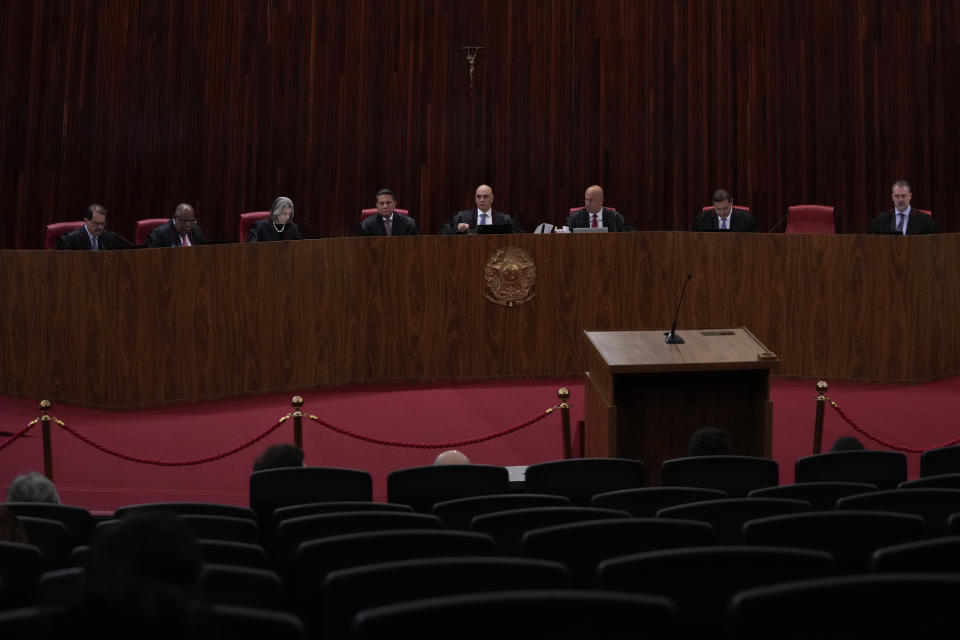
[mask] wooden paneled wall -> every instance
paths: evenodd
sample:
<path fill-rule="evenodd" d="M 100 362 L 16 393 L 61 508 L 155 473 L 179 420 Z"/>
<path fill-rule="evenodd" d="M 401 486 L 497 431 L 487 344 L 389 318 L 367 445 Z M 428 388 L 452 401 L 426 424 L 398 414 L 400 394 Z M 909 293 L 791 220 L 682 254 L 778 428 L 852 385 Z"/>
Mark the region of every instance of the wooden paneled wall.
<path fill-rule="evenodd" d="M 683 278 L 692 275 L 680 316 L 679 331 L 744 326 L 781 358 L 776 375 L 839 380 L 918 381 L 960 373 L 960 235 L 917 236 L 716 234 L 685 232 L 644 232 L 631 234 L 537 235 L 445 237 L 351 238 L 108 252 L 0 251 L 0 391 L 111 408 L 144 406 L 357 382 L 445 380 L 578 375 L 586 367 L 583 330 L 650 330 L 670 327 Z M 483 267 L 494 252 L 509 245 L 529 252 L 537 267 L 536 298 L 512 310 L 485 300 Z"/>
<path fill-rule="evenodd" d="M 323 2 L 292 0 L 9 0 L 0 23 L 0 193 L 4 194 L 2 248 L 39 248 L 46 223 L 77 218 L 91 200 L 109 207 L 112 228 L 131 238 L 136 218 L 168 215 L 179 201 L 192 202 L 209 237 L 235 237 L 239 212 L 264 209 L 280 193 L 295 200 L 298 218 L 325 236 L 349 235 L 358 226 L 358 208 L 372 205 L 377 188 L 391 186 L 425 232 L 435 232 L 452 213 L 471 204 L 472 189 L 483 181 L 494 186 L 497 207 L 511 212 L 528 231 L 543 220 L 559 221 L 592 182 L 605 186 L 608 200 L 641 230 L 684 229 L 715 186 L 725 186 L 758 214 L 760 229 L 770 229 L 793 203 L 835 204 L 843 232 L 862 232 L 875 212 L 889 205 L 889 183 L 902 176 L 913 180 L 914 205 L 935 210 L 941 230 L 960 231 L 953 209 L 960 170 L 960 87 L 955 74 L 960 51 L 960 6 L 953 0 L 635 0 L 628 2 L 576 0 L 331 0 Z M 464 45 L 483 45 L 470 89 Z"/>

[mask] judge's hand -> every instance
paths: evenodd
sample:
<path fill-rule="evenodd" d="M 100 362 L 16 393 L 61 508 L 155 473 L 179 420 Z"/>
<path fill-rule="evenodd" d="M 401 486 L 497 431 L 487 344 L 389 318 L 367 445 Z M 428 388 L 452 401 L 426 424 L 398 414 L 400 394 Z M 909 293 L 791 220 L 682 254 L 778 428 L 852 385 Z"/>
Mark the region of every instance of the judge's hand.
<path fill-rule="evenodd" d="M 468 230 L 469 230 L 469 224 L 467 223 L 462 222 L 457 224 L 457 232 L 460 233 L 464 232 Z"/>

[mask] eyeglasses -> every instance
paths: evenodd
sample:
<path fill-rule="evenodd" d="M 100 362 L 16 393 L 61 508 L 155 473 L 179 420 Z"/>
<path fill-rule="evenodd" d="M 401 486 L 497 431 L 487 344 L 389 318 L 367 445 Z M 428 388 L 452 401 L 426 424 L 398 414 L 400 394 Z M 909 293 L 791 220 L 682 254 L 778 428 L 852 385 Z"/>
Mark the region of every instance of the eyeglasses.
<path fill-rule="evenodd" d="M 186 226 L 193 226 L 197 224 L 198 222 L 196 219 L 190 220 L 177 219 L 176 222 Z"/>

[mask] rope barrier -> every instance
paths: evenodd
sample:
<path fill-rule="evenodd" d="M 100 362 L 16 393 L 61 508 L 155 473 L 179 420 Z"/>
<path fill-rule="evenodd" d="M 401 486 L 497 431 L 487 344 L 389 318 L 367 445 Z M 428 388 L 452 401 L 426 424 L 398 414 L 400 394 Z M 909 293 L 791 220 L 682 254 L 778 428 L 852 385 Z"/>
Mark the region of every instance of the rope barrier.
<path fill-rule="evenodd" d="M 908 453 L 922 453 L 927 450 L 954 445 L 960 443 L 960 436 L 954 439 L 931 447 L 923 448 L 909 447 L 892 443 L 869 433 L 846 415 L 836 402 L 831 399 L 827 398 L 830 404 L 842 419 L 848 423 L 854 430 L 873 441 L 883 446 L 896 450 Z"/>
<path fill-rule="evenodd" d="M 359 434 L 331 424 L 313 415 L 304 416 L 316 423 L 342 435 L 370 443 L 398 447 L 426 449 L 450 448 L 475 444 L 498 438 L 532 425 L 550 415 L 558 407 L 553 407 L 524 422 L 491 434 L 458 441 L 443 443 L 413 443 L 395 440 L 388 440 Z"/>
<path fill-rule="evenodd" d="M 196 465 L 214 461 L 230 456 L 258 442 L 278 429 L 289 416 L 285 416 L 277 421 L 270 427 L 250 440 L 222 453 L 195 459 L 178 461 L 158 460 L 128 455 L 108 448 L 79 433 L 61 421 L 55 420 L 64 430 L 85 443 L 105 453 L 128 461 L 151 465 L 175 467 Z"/>
<path fill-rule="evenodd" d="M 35 419 L 28 423 L 25 428 L 18 432 L 14 434 L 0 445 L 0 451 L 1 451 L 14 442 L 14 441 L 23 436 L 36 424 L 41 420 L 39 418 L 35 418 Z"/>

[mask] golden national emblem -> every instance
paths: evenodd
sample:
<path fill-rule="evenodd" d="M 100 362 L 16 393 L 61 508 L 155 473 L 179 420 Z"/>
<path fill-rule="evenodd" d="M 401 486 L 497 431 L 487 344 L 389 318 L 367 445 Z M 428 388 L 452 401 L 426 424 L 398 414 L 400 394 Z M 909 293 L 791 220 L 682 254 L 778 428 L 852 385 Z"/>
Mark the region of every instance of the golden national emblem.
<path fill-rule="evenodd" d="M 486 287 L 485 296 L 489 301 L 508 307 L 513 307 L 531 301 L 535 296 L 536 266 L 529 254 L 517 247 L 509 247 L 496 251 L 488 260 L 484 268 L 484 280 Z"/>

